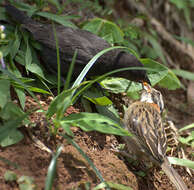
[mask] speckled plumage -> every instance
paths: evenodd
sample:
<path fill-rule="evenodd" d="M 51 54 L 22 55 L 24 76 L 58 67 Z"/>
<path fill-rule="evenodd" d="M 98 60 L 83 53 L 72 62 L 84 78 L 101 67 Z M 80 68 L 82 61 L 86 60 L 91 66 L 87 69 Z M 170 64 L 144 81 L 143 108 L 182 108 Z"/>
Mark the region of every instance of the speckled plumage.
<path fill-rule="evenodd" d="M 165 130 L 162 121 L 161 114 L 163 110 L 164 106 L 163 99 L 161 93 L 153 88 L 147 84 L 145 84 L 144 89 L 141 95 L 141 101 L 136 102 L 129 106 L 125 113 L 124 118 L 124 127 L 134 135 L 131 137 L 124 137 L 127 146 L 127 150 L 131 153 L 135 155 L 137 159 L 144 160 L 149 160 L 153 162 L 157 165 L 161 167 L 166 174 L 174 185 L 176 186 L 177 190 L 188 190 L 188 189 L 182 179 L 179 175 L 173 168 L 170 164 L 166 155 L 167 141 Z"/>
<path fill-rule="evenodd" d="M 146 150 L 146 154 L 151 155 L 156 162 L 158 162 L 162 163 L 166 150 L 166 135 L 163 127 L 162 120 L 160 114 L 157 109 L 153 106 L 149 105 L 152 103 L 140 102 L 134 102 L 128 109 L 125 114 L 124 120 L 125 122 L 125 128 L 135 135 L 134 139 L 135 137 L 139 141 L 140 147 L 140 149 Z"/>

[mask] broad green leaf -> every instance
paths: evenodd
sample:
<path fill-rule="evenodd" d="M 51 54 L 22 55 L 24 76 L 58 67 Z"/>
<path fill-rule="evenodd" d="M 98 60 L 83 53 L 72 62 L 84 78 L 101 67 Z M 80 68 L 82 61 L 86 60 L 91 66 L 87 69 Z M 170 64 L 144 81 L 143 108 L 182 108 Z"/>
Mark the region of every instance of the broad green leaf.
<path fill-rule="evenodd" d="M 115 93 L 128 92 L 128 93 L 133 92 L 140 91 L 138 90 L 142 89 L 142 85 L 138 83 L 132 82 L 126 79 L 113 77 L 111 78 L 106 78 L 99 83 L 105 88 Z M 140 60 L 144 65 L 147 70 L 148 76 L 153 86 L 166 77 L 169 71 L 167 67 L 151 59 L 140 59 Z M 172 79 L 174 79 L 173 77 Z M 176 79 L 176 76 L 175 77 Z"/>
<path fill-rule="evenodd" d="M 99 18 L 96 18 L 92 20 L 91 21 L 84 25 L 83 29 L 86 30 L 87 30 L 103 38 L 104 37 L 106 39 L 110 39 L 109 43 L 112 43 L 112 39 L 114 43 L 118 43 L 123 42 L 124 39 L 123 38 L 124 35 L 122 31 L 117 25 L 112 22 Z M 109 35 L 112 34 L 112 38 L 108 37 L 110 38 L 107 38 L 107 35 Z"/>
<path fill-rule="evenodd" d="M 172 71 L 177 75 L 186 79 L 190 80 L 194 80 L 194 73 L 192 72 L 187 71 L 179 69 L 173 69 Z"/>
<path fill-rule="evenodd" d="M 91 98 L 87 96 L 84 96 L 84 97 L 93 103 L 101 106 L 104 106 L 112 104 L 112 101 L 108 98 L 106 96 L 94 98 Z"/>
<path fill-rule="evenodd" d="M 159 80 L 159 85 L 162 87 L 168 88 L 170 90 L 174 90 L 181 87 L 182 86 L 179 80 L 173 72 L 169 69 L 168 68 L 168 73 L 160 82 Z"/>
<path fill-rule="evenodd" d="M 56 15 L 51 13 L 45 12 L 38 12 L 35 14 L 49 19 L 63 25 L 64 26 L 68 27 L 77 28 L 75 24 L 73 24 L 70 20 L 69 22 L 69 17 L 68 17 L 61 15 Z"/>
<path fill-rule="evenodd" d="M 1 108 L 5 106 L 4 105 L 10 100 L 10 81 L 8 80 L 1 79 L 0 82 L 0 106 Z"/>
<path fill-rule="evenodd" d="M 14 130 L 22 125 L 23 120 L 29 115 L 27 114 L 25 114 L 21 116 L 14 120 L 14 119 L 7 121 L 9 122 L 4 123 L 4 125 L 2 126 L 0 126 L 0 142 L 4 140 L 11 132 L 13 130 Z"/>
<path fill-rule="evenodd" d="M 32 63 L 27 65 L 26 64 L 26 69 L 31 72 L 46 80 L 47 80 L 45 76 L 44 77 L 44 73 L 42 69 L 38 64 Z"/>
<path fill-rule="evenodd" d="M 97 131 L 102 133 L 118 135 L 123 136 L 130 136 L 131 134 L 127 131 L 123 129 L 120 125 L 111 119 L 102 115 L 95 113 L 91 113 L 81 112 L 83 113 L 72 114 L 64 118 L 61 122 L 61 126 L 69 124 L 70 125 L 76 126 L 87 132 L 92 131 Z"/>
<path fill-rule="evenodd" d="M 98 112 L 99 113 L 104 116 L 106 116 L 114 121 L 118 123 L 122 126 L 122 123 L 119 115 L 117 110 L 115 109 L 113 105 L 103 106 L 96 105 L 96 108 Z"/>
<path fill-rule="evenodd" d="M 189 160 L 185 159 L 181 159 L 174 157 L 168 157 L 169 162 L 172 164 L 183 166 L 193 169 L 194 169 L 194 161 Z"/>
<path fill-rule="evenodd" d="M 106 89 L 111 91 L 115 93 L 130 92 L 137 91 L 141 89 L 142 89 L 142 88 L 141 84 L 129 81 L 129 80 L 122 78 L 113 77 L 110 77 L 106 78 L 99 83 Z"/>
<path fill-rule="evenodd" d="M 11 130 L 8 135 L 9 136 L 6 136 L 1 142 L 0 140 L 0 145 L 3 147 L 9 146 L 17 143 L 22 140 L 24 136 L 23 135 L 21 132 L 15 129 L 13 130 Z"/>
<path fill-rule="evenodd" d="M 18 106 L 12 102 L 8 102 L 3 108 L 0 112 L 0 117 L 4 120 L 12 120 L 17 119 L 17 118 L 22 116 L 23 114 L 24 116 L 24 113 L 19 106 Z M 26 123 L 28 123 L 28 120 L 26 119 L 23 121 Z"/>
<path fill-rule="evenodd" d="M 168 68 L 165 66 L 151 59 L 143 58 L 144 59 L 140 59 L 140 60 L 148 70 L 147 69 L 148 76 L 150 80 L 150 81 L 153 86 L 163 79 L 168 73 Z M 156 71 L 149 71 L 149 69 L 153 69 Z"/>
<path fill-rule="evenodd" d="M 112 104 L 112 101 L 107 97 L 103 95 L 102 88 L 101 91 L 98 89 L 101 88 L 101 87 L 97 88 L 91 88 L 86 91 L 83 93 L 83 97 L 87 99 L 93 103 L 99 105 L 104 106 Z"/>

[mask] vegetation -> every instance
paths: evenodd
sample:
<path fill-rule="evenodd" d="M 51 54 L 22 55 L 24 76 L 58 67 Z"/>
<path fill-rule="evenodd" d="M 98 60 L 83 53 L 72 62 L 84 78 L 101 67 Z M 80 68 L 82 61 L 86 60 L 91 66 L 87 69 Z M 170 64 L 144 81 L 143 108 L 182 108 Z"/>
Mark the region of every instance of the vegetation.
<path fill-rule="evenodd" d="M 158 86 L 172 90 L 180 88 L 188 89 L 181 81 L 188 80 L 194 80 L 193 73 L 177 64 L 172 58 L 164 47 L 172 46 L 175 41 L 180 52 L 183 44 L 193 47 L 194 42 L 186 37 L 180 35 L 183 28 L 179 28 L 180 32 L 174 33 L 169 40 L 169 44 L 166 45 L 162 39 L 169 37 L 165 32 L 162 34 L 151 24 L 155 21 L 150 16 L 149 7 L 153 1 L 148 1 L 142 12 L 129 15 L 125 19 L 120 16 L 115 22 L 115 11 L 113 6 L 117 6 L 114 1 L 110 0 L 103 7 L 98 1 L 82 0 L 64 1 L 62 5 L 59 0 L 51 0 L 15 1 L 9 0 L 9 2 L 24 11 L 35 19 L 56 24 L 72 27 L 78 27 L 91 32 L 101 37 L 110 43 L 112 47 L 101 52 L 94 56 L 82 71 L 77 79 L 72 84 L 70 80 L 77 52 L 75 52 L 65 84 L 61 82 L 60 75 L 54 76 L 46 71 L 41 64 L 37 50 L 41 48 L 40 46 L 27 31 L 23 30 L 21 26 L 17 24 L 13 25 L 11 20 L 7 16 L 3 6 L 0 7 L 0 20 L 2 23 L 0 30 L 0 58 L 1 62 L 0 75 L 0 143 L 1 147 L 6 147 L 17 143 L 22 140 L 24 136 L 20 129 L 24 126 L 30 129 L 31 123 L 29 119 L 29 115 L 35 112 L 43 112 L 47 120 L 50 131 L 53 136 L 59 135 L 66 139 L 68 143 L 72 144 L 77 150 L 87 161 L 99 179 L 101 183 L 93 189 L 109 188 L 122 189 L 130 189 L 122 185 L 105 181 L 100 172 L 89 158 L 74 140 L 74 135 L 71 128 L 73 126 L 80 127 L 84 132 L 97 131 L 101 133 L 123 136 L 130 136 L 131 134 L 122 128 L 122 124 L 118 111 L 113 105 L 114 104 L 108 96 L 109 92 L 118 93 L 125 93 L 129 96 L 137 99 L 141 85 L 121 78 L 108 77 L 111 73 L 120 71 L 122 69 L 85 81 L 83 80 L 88 71 L 100 56 L 115 48 L 121 48 L 132 53 L 140 59 L 147 69 L 149 78 L 153 86 L 157 84 Z M 193 16 L 191 11 L 194 6 L 194 1 L 185 1 L 169 0 L 166 2 L 174 10 L 178 18 L 184 15 L 182 19 L 187 32 L 191 31 L 193 26 L 192 18 Z M 82 112 L 68 115 L 64 117 L 67 108 L 80 100 L 80 99 L 91 102 L 99 108 L 97 113 Z M 45 186 L 45 190 L 52 189 L 56 171 L 57 160 L 64 146 L 60 145 L 57 150 L 52 150 L 53 156 L 49 166 Z M 6 180 L 18 181 L 20 189 L 35 189 L 33 179 L 18 177 L 14 174 L 9 172 L 4 175 Z M 45 111 L 36 96 L 37 93 L 53 96 L 53 100 Z M 179 141 L 186 146 L 193 147 L 194 139 L 193 131 L 187 137 L 181 136 L 183 129 L 180 129 L 180 134 Z M 183 166 L 194 169 L 194 164 L 191 160 L 183 159 L 171 158 L 170 162 Z M 26 97 L 30 95 L 39 104 L 39 108 L 32 110 L 25 110 Z M 71 14 L 63 16 L 64 10 L 77 5 L 79 10 L 82 14 L 87 10 L 83 16 Z M 98 81 L 105 90 L 105 95 L 94 88 L 93 84 Z M 194 60 L 191 53 L 183 51 L 181 53 L 189 59 Z M 87 14 L 93 12 L 93 19 L 87 19 Z M 13 93 L 19 101 L 16 105 L 13 101 Z M 84 104 L 86 110 L 92 110 L 89 104 Z M 129 17 L 134 19 L 130 24 L 126 21 Z M 59 56 L 59 50 L 56 38 L 56 45 Z M 184 80 L 179 80 L 177 76 L 181 76 Z M 192 124 L 186 128 L 194 128 Z M 53 93 L 56 88 L 58 89 L 57 93 Z M 57 132 L 62 128 L 64 132 Z M 139 7 L 143 6 L 140 1 Z M 154 0 L 152 4 L 157 4 Z M 169 30 L 173 30 L 170 25 Z M 58 64 L 60 64 L 59 59 L 58 55 Z M 4 1 L 0 1 L 3 5 Z M 28 184 L 28 188 L 24 186 Z"/>

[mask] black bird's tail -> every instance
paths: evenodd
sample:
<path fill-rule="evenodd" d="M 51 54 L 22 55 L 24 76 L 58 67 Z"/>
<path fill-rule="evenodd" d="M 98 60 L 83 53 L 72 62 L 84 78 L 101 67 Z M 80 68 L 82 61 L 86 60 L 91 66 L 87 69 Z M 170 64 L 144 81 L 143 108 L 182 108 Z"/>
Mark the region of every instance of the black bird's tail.
<path fill-rule="evenodd" d="M 32 19 L 26 15 L 23 11 L 21 11 L 15 7 L 9 4 L 6 4 L 5 7 L 6 11 L 8 14 L 8 15 L 12 17 L 12 19 L 21 24 L 26 24 L 33 21 L 32 20 Z"/>

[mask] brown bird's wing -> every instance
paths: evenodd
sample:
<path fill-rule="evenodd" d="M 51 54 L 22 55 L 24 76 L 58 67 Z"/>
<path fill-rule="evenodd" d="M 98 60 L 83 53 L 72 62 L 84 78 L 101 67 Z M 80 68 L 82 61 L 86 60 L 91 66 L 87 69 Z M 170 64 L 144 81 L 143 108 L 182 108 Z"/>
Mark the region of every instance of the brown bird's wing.
<path fill-rule="evenodd" d="M 166 137 L 164 129 L 162 123 L 161 117 L 159 113 L 156 108 L 152 106 L 148 103 L 142 102 L 134 102 L 128 109 L 125 114 L 124 120 L 126 129 L 130 131 L 135 137 L 142 150 L 150 156 L 151 154 L 153 160 L 159 164 L 163 162 L 164 157 L 166 150 Z"/>

